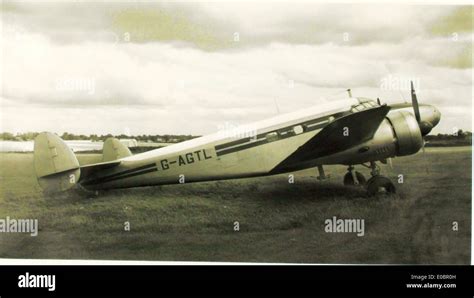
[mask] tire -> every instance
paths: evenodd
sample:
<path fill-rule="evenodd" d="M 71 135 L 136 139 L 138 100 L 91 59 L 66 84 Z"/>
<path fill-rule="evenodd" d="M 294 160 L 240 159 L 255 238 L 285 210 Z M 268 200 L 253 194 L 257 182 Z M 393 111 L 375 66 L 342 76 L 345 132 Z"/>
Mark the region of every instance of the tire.
<path fill-rule="evenodd" d="M 396 193 L 396 189 L 394 185 L 390 180 L 390 179 L 384 176 L 377 175 L 377 176 L 372 177 L 367 183 L 367 194 L 370 196 L 374 196 L 379 193 L 380 193 L 382 189 L 386 194 Z"/>
<path fill-rule="evenodd" d="M 343 182 L 345 186 L 354 186 L 355 184 L 355 182 L 353 176 L 351 172 L 347 172 L 344 177 Z M 358 184 L 362 186 L 366 184 L 366 180 L 364 176 L 360 172 L 356 171 L 355 172 L 355 173 Z"/>
<path fill-rule="evenodd" d="M 356 174 L 356 178 L 359 184 L 359 185 L 363 186 L 366 185 L 366 180 L 364 176 L 364 175 L 357 171 L 354 173 Z"/>

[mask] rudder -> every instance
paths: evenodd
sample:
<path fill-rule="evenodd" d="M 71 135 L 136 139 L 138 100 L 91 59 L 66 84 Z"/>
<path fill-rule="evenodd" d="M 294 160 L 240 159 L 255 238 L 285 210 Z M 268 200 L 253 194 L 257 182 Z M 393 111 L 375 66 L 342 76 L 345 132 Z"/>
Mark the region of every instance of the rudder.
<path fill-rule="evenodd" d="M 116 138 L 107 138 L 103 145 L 103 157 L 102 161 L 107 162 L 117 160 L 124 157 L 131 156 L 132 154 L 128 147 L 123 144 Z"/>
<path fill-rule="evenodd" d="M 72 151 L 60 137 L 53 133 L 43 132 L 38 135 L 35 139 L 34 146 L 34 167 L 38 182 L 45 192 L 56 192 L 68 190 L 74 186 L 80 177 L 80 166 L 76 157 Z"/>

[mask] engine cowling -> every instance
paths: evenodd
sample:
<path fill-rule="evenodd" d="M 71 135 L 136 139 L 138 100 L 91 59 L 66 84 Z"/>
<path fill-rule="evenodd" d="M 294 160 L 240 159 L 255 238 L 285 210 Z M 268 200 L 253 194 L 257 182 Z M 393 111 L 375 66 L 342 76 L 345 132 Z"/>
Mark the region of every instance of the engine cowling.
<path fill-rule="evenodd" d="M 396 151 L 396 155 L 399 156 L 411 155 L 417 152 L 421 149 L 423 144 L 423 140 L 419 125 L 418 124 L 415 117 L 410 113 L 406 111 L 395 111 L 388 114 L 387 117 L 393 129 L 396 140 L 397 147 Z"/>
<path fill-rule="evenodd" d="M 423 140 L 420 129 L 415 117 L 410 112 L 397 110 L 389 112 L 384 120 L 380 124 L 372 139 L 341 152 L 339 152 L 314 160 L 318 164 L 342 164 L 351 165 L 384 159 L 396 156 L 402 156 L 414 154 L 422 148 Z"/>

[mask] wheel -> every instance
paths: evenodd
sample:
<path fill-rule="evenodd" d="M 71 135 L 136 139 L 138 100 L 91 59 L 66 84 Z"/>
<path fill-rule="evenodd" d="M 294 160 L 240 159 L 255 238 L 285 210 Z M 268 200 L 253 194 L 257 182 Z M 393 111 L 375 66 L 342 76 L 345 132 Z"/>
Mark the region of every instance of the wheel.
<path fill-rule="evenodd" d="M 351 172 L 348 172 L 344 177 L 343 183 L 347 186 L 354 186 L 355 184 L 355 182 L 353 176 Z M 356 178 L 359 186 L 360 185 L 364 185 L 366 184 L 366 180 L 364 176 L 360 172 L 356 171 L 355 172 Z"/>
<path fill-rule="evenodd" d="M 364 186 L 366 185 L 366 180 L 363 174 L 357 171 L 354 173 L 356 174 L 356 178 L 359 184 L 359 185 Z"/>
<path fill-rule="evenodd" d="M 384 176 L 378 175 L 371 177 L 367 183 L 367 193 L 369 196 L 373 196 L 379 193 L 385 192 L 386 193 L 395 193 L 396 189 L 394 185 L 390 180 L 390 179 Z"/>

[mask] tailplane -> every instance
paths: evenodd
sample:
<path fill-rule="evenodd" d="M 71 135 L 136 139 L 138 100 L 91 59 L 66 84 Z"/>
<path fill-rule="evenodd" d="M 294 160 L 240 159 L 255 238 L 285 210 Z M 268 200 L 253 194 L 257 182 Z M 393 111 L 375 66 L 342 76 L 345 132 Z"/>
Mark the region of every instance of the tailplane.
<path fill-rule="evenodd" d="M 74 187 L 77 183 L 81 183 L 90 179 L 98 173 L 105 170 L 118 166 L 121 162 L 119 159 L 132 155 L 129 149 L 116 138 L 109 138 L 104 142 L 103 151 L 103 162 L 88 165 L 80 166 L 78 160 L 73 152 L 61 138 L 55 134 L 47 132 L 42 132 L 35 138 L 34 149 L 34 166 L 37 179 L 39 184 L 44 191 L 50 193 L 66 191 Z"/>

